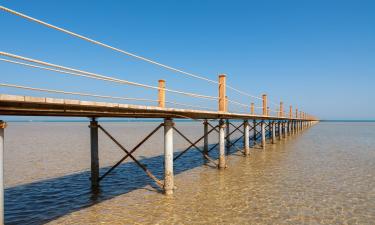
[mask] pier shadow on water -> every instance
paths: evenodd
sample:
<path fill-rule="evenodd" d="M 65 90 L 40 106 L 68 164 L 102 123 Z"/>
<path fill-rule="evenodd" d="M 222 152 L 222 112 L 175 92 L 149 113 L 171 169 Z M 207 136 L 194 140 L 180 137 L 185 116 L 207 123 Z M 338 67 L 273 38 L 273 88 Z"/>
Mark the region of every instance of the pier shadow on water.
<path fill-rule="evenodd" d="M 92 190 L 90 180 L 90 171 L 86 171 L 60 177 L 35 182 L 8 188 L 5 191 L 5 220 L 6 224 L 43 224 L 75 211 L 91 206 L 95 204 L 138 189 L 146 188 L 151 191 L 161 191 L 149 177 L 134 162 L 130 161 L 120 165 L 109 175 L 102 180 L 98 190 Z M 176 175 L 183 172 L 203 165 L 208 162 L 202 158 L 202 154 L 192 149 L 174 162 L 174 171 Z M 143 158 L 139 161 L 150 169 L 155 176 L 162 180 L 164 171 L 163 167 L 164 155 L 154 156 L 156 157 Z M 210 156 L 215 159 L 218 157 L 217 150 L 215 149 L 210 152 Z M 110 167 L 105 167 L 100 170 L 101 174 L 105 173 Z M 237 152 L 233 147 L 229 155 Z M 175 151 L 175 156 L 179 153 Z M 149 185 L 154 187 L 150 189 Z"/>

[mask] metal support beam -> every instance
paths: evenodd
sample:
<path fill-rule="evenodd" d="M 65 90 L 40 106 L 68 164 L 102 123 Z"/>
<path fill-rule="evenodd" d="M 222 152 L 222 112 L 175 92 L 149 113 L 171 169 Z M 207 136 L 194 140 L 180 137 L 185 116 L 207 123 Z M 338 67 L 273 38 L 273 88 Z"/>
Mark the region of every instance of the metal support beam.
<path fill-rule="evenodd" d="M 91 186 L 96 189 L 99 185 L 99 155 L 98 150 L 99 152 L 98 145 L 98 123 L 95 118 L 92 118 L 90 122 L 90 127 L 89 125 L 90 131 L 90 136 L 91 156 Z"/>
<path fill-rule="evenodd" d="M 0 224 L 3 225 L 4 223 L 4 131 L 7 125 L 4 121 L 0 121 Z"/>
<path fill-rule="evenodd" d="M 225 123 L 223 119 L 220 119 L 219 124 L 219 168 L 222 169 L 226 167 L 225 156 Z"/>
<path fill-rule="evenodd" d="M 263 149 L 265 149 L 266 143 L 266 134 L 265 127 L 265 123 L 263 120 L 261 123 L 261 145 Z"/>
<path fill-rule="evenodd" d="M 174 124 L 172 119 L 168 118 L 164 120 L 164 193 L 167 195 L 173 194 L 174 184 L 173 163 L 173 128 Z"/>
<path fill-rule="evenodd" d="M 248 156 L 250 154 L 249 139 L 250 128 L 249 124 L 247 120 L 245 120 L 244 123 L 244 152 L 245 156 Z"/>

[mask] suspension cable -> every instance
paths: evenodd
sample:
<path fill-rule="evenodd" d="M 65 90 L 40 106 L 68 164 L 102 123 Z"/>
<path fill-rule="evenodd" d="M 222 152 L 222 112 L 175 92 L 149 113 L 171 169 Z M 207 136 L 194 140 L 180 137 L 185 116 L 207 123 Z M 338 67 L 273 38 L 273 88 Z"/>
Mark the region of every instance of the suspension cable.
<path fill-rule="evenodd" d="M 44 67 L 28 64 L 20 62 L 3 59 L 0 59 L 2 61 L 25 66 L 36 68 L 53 71 L 68 74 L 77 76 L 81 76 L 96 79 L 110 81 L 125 84 L 137 86 L 147 88 L 159 90 L 159 87 L 143 84 L 138 83 L 120 79 L 102 75 L 81 70 L 74 69 L 67 67 L 62 66 L 41 61 L 20 56 L 9 53 L 4 52 L 0 52 L 0 55 L 6 56 L 8 57 L 26 61 L 47 66 L 57 68 L 59 69 L 55 69 Z M 181 91 L 164 88 L 164 90 L 170 92 L 179 94 L 186 95 L 193 97 L 202 98 L 213 100 L 217 100 L 219 98 L 217 97 L 204 95 Z"/>
<path fill-rule="evenodd" d="M 67 34 L 81 39 L 92 43 L 109 49 L 113 50 L 138 59 L 167 69 L 173 71 L 187 75 L 198 79 L 207 81 L 216 84 L 219 82 L 200 76 L 178 69 L 172 67 L 152 60 L 123 50 L 103 43 L 84 36 L 65 29 L 56 26 L 37 19 L 27 15 L 21 13 L 10 9 L 0 5 L 0 9 L 23 18 L 37 23 L 56 30 Z"/>
<path fill-rule="evenodd" d="M 74 92 L 65 91 L 48 89 L 31 87 L 18 85 L 12 84 L 0 83 L 0 86 L 5 87 L 15 88 L 27 90 L 38 91 L 43 92 L 56 93 L 70 95 L 86 96 L 91 97 L 101 98 L 112 99 L 123 100 L 127 100 L 132 101 L 130 100 L 138 101 L 157 102 L 159 101 L 157 100 L 148 99 L 140 98 L 120 97 L 119 97 L 103 95 L 91 94 L 88 93 Z"/>

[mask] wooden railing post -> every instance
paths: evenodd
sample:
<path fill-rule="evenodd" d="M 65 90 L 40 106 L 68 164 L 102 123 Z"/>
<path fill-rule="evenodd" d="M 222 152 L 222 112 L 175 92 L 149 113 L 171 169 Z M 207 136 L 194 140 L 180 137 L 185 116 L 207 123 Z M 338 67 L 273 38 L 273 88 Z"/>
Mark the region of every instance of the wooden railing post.
<path fill-rule="evenodd" d="M 298 108 L 296 108 L 295 111 L 295 118 L 298 119 Z"/>
<path fill-rule="evenodd" d="M 262 96 L 262 102 L 263 116 L 267 116 L 267 96 L 268 95 L 264 94 Z"/>
<path fill-rule="evenodd" d="M 292 105 L 290 105 L 289 110 L 289 118 L 292 119 L 293 117 L 293 110 Z"/>
<path fill-rule="evenodd" d="M 283 117 L 284 115 L 283 102 L 280 102 L 280 110 L 279 108 L 280 112 L 280 117 Z"/>
<path fill-rule="evenodd" d="M 226 79 L 226 75 L 222 74 L 220 75 L 219 76 L 219 111 L 222 112 L 226 112 Z"/>
<path fill-rule="evenodd" d="M 162 108 L 165 108 L 165 80 L 159 80 L 158 83 L 158 106 Z"/>
<path fill-rule="evenodd" d="M 251 115 L 255 115 L 255 108 L 254 103 L 251 103 L 250 109 Z"/>

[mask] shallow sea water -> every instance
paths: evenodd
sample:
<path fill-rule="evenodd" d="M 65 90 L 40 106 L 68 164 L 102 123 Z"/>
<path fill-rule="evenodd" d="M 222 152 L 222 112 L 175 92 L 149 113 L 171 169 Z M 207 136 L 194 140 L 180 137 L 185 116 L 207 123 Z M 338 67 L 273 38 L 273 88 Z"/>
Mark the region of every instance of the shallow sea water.
<path fill-rule="evenodd" d="M 298 134 L 268 145 L 266 149 L 252 148 L 250 157 L 245 157 L 233 147 L 227 159 L 228 169 L 219 170 L 204 162 L 199 152 L 192 150 L 175 162 L 175 184 L 177 188 L 173 196 L 164 196 L 148 177 L 133 162 L 124 163 L 102 182 L 100 191 L 91 191 L 89 180 L 89 140 L 87 123 L 11 123 L 6 131 L 5 174 L 6 178 L 5 207 L 6 223 L 11 224 L 207 224 L 375 224 L 375 123 L 321 123 Z M 154 123 L 103 123 L 106 128 L 126 146 L 133 146 L 158 124 Z M 136 155 L 157 177 L 162 178 L 163 170 L 162 133 L 158 132 Z M 105 137 L 100 135 L 100 160 L 103 173 L 124 154 Z M 189 137 L 195 139 L 202 134 L 202 125 L 198 123 L 175 123 Z M 176 153 L 189 145 L 176 135 L 175 142 Z M 213 145 L 217 139 L 217 134 L 212 134 L 209 140 Z M 216 153 L 212 152 L 212 157 L 216 158 Z"/>

